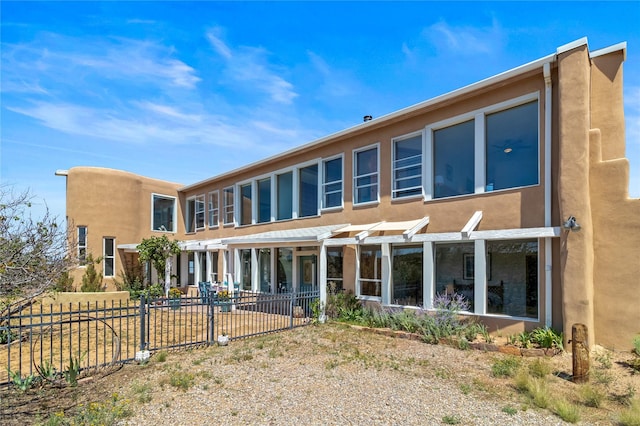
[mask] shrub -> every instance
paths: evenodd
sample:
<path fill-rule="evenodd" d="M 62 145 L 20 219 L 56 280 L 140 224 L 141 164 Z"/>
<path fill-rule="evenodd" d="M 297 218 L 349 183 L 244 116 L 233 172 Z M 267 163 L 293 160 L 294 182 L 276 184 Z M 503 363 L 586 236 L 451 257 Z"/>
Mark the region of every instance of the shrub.
<path fill-rule="evenodd" d="M 547 349 L 556 348 L 562 350 L 563 348 L 563 334 L 559 333 L 548 327 L 543 328 L 537 328 L 531 332 L 530 337 L 532 342 L 538 345 L 543 348 L 549 348 Z"/>
<path fill-rule="evenodd" d="M 634 338 L 633 343 L 634 347 L 633 351 L 636 355 L 640 356 L 640 335 Z"/>
<path fill-rule="evenodd" d="M 499 359 L 494 362 L 491 368 L 493 377 L 513 377 L 520 366 L 521 360 L 513 356 L 510 356 L 505 358 Z"/>
<path fill-rule="evenodd" d="M 65 271 L 60 274 L 57 280 L 54 287 L 54 291 L 61 292 L 74 292 L 74 280 L 72 276 L 70 276 L 69 271 Z"/>
<path fill-rule="evenodd" d="M 92 255 L 88 254 L 86 257 L 86 267 L 84 275 L 83 274 L 82 279 L 81 292 L 99 292 L 103 291 L 103 278 L 102 273 L 97 272 L 95 265 L 100 263 L 102 260 L 102 258 L 93 259 Z"/>
<path fill-rule="evenodd" d="M 569 423 L 577 423 L 580 418 L 580 414 L 578 406 L 570 403 L 563 399 L 556 402 L 553 412 L 557 415 L 563 420 Z"/>
<path fill-rule="evenodd" d="M 629 408 L 624 410 L 619 413 L 617 417 L 618 423 L 622 426 L 640 426 L 640 400 L 635 400 Z"/>
<path fill-rule="evenodd" d="M 583 404 L 587 406 L 596 408 L 600 408 L 606 396 L 605 392 L 598 388 L 587 384 L 582 386 L 579 393 Z"/>
<path fill-rule="evenodd" d="M 546 360 L 538 358 L 529 364 L 528 368 L 529 372 L 533 377 L 542 378 L 546 376 L 552 372 L 552 368 L 550 364 Z"/>

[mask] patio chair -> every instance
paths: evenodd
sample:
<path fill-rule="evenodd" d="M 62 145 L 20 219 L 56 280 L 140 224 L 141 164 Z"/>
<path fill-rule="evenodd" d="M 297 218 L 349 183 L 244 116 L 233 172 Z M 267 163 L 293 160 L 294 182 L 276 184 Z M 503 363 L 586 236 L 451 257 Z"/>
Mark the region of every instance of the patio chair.
<path fill-rule="evenodd" d="M 198 285 L 201 301 L 204 304 L 209 304 L 210 288 L 210 283 L 208 282 L 199 282 Z"/>

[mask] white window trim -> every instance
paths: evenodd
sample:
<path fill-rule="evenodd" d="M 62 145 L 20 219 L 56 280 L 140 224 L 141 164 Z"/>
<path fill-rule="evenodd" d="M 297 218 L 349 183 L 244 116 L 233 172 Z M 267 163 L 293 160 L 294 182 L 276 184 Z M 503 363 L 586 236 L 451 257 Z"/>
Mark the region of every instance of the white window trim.
<path fill-rule="evenodd" d="M 235 202 L 236 192 L 235 187 L 232 185 L 223 188 L 222 192 L 223 196 L 222 195 L 223 207 L 223 226 L 236 226 L 236 217 Z M 231 203 L 227 205 L 227 201 L 226 192 L 230 189 L 232 194 Z M 227 213 L 231 213 L 231 217 L 232 221 L 227 223 Z"/>
<path fill-rule="evenodd" d="M 208 193 L 207 216 L 208 228 L 218 228 L 220 221 L 220 199 L 219 195 L 220 191 L 219 190 L 215 190 Z M 217 219 L 213 225 L 211 222 L 211 216 L 214 211 Z M 214 196 L 216 200 L 216 207 L 212 209 L 212 200 Z"/>
<path fill-rule="evenodd" d="M 425 156 L 425 141 L 424 130 L 418 131 L 392 138 L 391 141 L 391 164 L 390 168 L 391 174 L 391 201 L 400 201 L 420 198 L 424 198 L 425 189 L 424 182 Z M 421 186 L 421 193 L 415 195 L 405 196 L 395 197 L 396 188 L 395 190 L 395 164 L 396 160 L 395 155 L 395 143 L 403 141 L 417 136 L 421 136 L 422 141 L 421 144 Z"/>
<path fill-rule="evenodd" d="M 103 237 L 103 251 L 102 249 L 103 257 L 103 277 L 116 277 L 116 237 Z M 113 275 L 106 275 L 106 259 L 113 259 Z M 112 248 L 113 256 L 107 256 L 106 251 L 106 240 L 112 240 Z"/>
<path fill-rule="evenodd" d="M 319 182 L 320 208 L 321 212 L 325 211 L 342 210 L 344 207 L 344 164 L 344 156 L 342 153 L 337 155 L 330 157 L 323 158 L 320 162 Z M 340 190 L 340 205 L 337 206 L 325 207 L 325 195 L 327 194 L 325 190 L 325 186 L 329 184 L 334 184 L 339 181 L 330 182 L 330 183 L 325 182 L 325 177 L 324 166 L 326 162 L 332 161 L 340 158 L 341 162 L 341 169 Z"/>
<path fill-rule="evenodd" d="M 203 230 L 206 226 L 206 198 L 204 194 L 200 194 L 195 196 L 194 211 L 194 227 L 195 231 Z M 197 218 L 198 214 L 202 214 L 202 226 L 198 228 Z M 199 202 L 202 208 L 201 212 L 198 208 Z"/>
<path fill-rule="evenodd" d="M 424 201 L 433 200 L 433 172 L 434 168 L 433 161 L 433 132 L 445 128 L 468 121 L 474 120 L 474 150 L 475 180 L 474 185 L 475 191 L 470 194 L 464 194 L 439 198 L 437 200 L 473 196 L 477 194 L 485 193 L 486 168 L 485 125 L 487 115 L 510 109 L 534 101 L 538 101 L 538 130 L 540 126 L 540 91 L 536 91 L 514 98 L 443 120 L 429 124 L 424 128 L 424 152 L 430 154 L 423 156 Z M 542 158 L 538 152 L 538 184 L 500 189 L 490 192 L 497 192 L 513 190 L 520 188 L 539 186 L 541 182 L 540 171 Z M 538 131 L 538 150 L 540 150 L 540 142 L 541 132 Z"/>
<path fill-rule="evenodd" d="M 81 226 L 77 226 L 76 237 L 78 242 L 77 247 L 77 258 L 80 265 L 82 267 L 86 266 L 87 248 L 88 231 L 88 227 L 84 225 L 79 225 Z M 80 228 L 84 228 L 84 243 L 82 246 L 80 243 Z M 82 260 L 80 257 L 80 250 L 84 248 L 84 257 Z"/>
<path fill-rule="evenodd" d="M 380 198 L 380 144 L 378 141 L 377 143 L 355 149 L 352 152 L 352 200 L 353 206 L 365 206 L 379 204 Z M 377 170 L 375 174 L 377 178 L 376 188 L 377 186 L 376 198 L 375 200 L 364 202 L 356 202 L 357 192 L 357 188 L 356 179 L 360 176 L 356 176 L 357 162 L 357 154 L 372 149 L 376 149 L 377 154 L 376 156 Z"/>
<path fill-rule="evenodd" d="M 177 197 L 167 195 L 158 193 L 151 193 L 151 200 L 150 198 L 151 206 L 151 214 L 150 227 L 152 232 L 171 233 L 177 233 Z M 168 199 L 172 199 L 174 203 L 172 223 L 174 224 L 174 229 L 165 231 L 153 229 L 154 202 L 154 197 L 159 197 Z"/>

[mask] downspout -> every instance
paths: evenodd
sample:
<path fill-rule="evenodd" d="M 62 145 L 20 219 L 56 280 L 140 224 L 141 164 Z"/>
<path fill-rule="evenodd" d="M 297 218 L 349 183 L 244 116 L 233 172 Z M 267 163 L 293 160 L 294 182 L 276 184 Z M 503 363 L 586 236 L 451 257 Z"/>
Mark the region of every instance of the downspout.
<path fill-rule="evenodd" d="M 551 227 L 551 195 L 552 191 L 551 152 L 552 126 L 552 91 L 551 64 L 548 62 L 543 65 L 543 72 L 545 84 L 545 100 L 544 123 L 544 181 L 545 227 Z M 552 322 L 552 238 L 545 238 L 545 326 L 551 327 Z"/>

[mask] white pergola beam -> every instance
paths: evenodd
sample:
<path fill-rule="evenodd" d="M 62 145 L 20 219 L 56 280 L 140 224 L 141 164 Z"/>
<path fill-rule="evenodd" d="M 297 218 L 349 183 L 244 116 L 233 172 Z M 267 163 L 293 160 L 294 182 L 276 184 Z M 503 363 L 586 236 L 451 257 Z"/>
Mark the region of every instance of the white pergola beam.
<path fill-rule="evenodd" d="M 469 220 L 466 224 L 461 231 L 462 237 L 464 239 L 469 239 L 472 232 L 476 229 L 480 222 L 482 218 L 482 211 L 476 211 Z"/>
<path fill-rule="evenodd" d="M 429 216 L 426 216 L 417 223 L 417 224 L 410 228 L 404 231 L 403 234 L 404 239 L 407 240 L 411 239 L 418 231 L 428 224 L 430 219 Z"/>

